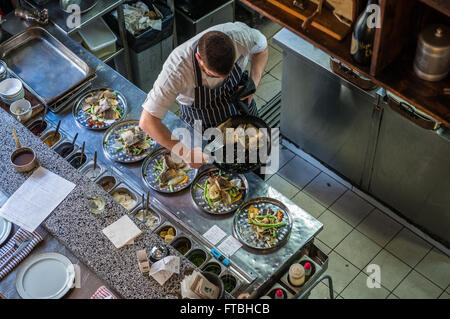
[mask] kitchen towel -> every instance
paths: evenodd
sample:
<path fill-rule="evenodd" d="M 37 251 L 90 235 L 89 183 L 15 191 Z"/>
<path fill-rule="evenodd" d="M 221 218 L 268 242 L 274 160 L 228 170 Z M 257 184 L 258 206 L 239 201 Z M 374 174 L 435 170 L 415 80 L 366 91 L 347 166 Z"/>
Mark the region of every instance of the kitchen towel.
<path fill-rule="evenodd" d="M 31 233 L 24 229 L 20 228 L 8 242 L 0 248 L 0 281 L 19 264 L 22 260 L 26 258 L 37 244 L 42 241 L 45 235 L 44 231 L 39 228 Z M 21 243 L 31 237 L 33 237 L 32 239 L 26 246 L 22 251 L 12 258 L 4 265 L 4 264 L 8 259 L 17 249 Z"/>
<path fill-rule="evenodd" d="M 128 244 L 132 243 L 136 237 L 143 233 L 142 232 L 127 215 L 123 215 L 120 219 L 108 226 L 102 231 L 114 245 L 117 248 L 121 248 Z"/>
<path fill-rule="evenodd" d="M 117 299 L 117 297 L 108 289 L 104 286 L 100 286 L 97 290 L 90 298 L 91 299 Z"/>

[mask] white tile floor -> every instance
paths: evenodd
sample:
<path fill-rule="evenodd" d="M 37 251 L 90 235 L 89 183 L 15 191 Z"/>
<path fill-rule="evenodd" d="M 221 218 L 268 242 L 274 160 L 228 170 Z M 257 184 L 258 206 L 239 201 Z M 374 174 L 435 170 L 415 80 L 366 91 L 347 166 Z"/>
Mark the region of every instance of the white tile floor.
<path fill-rule="evenodd" d="M 289 160 L 283 162 L 279 169 L 267 182 L 324 224 L 324 229 L 318 234 L 315 243 L 323 252 L 329 255 L 329 266 L 326 273 L 332 276 L 336 298 L 383 298 L 395 299 L 402 298 L 435 298 L 448 299 L 450 295 L 450 261 L 449 257 L 357 194 L 342 183 L 327 174 L 323 167 L 317 167 L 303 158 L 293 153 L 289 155 L 289 150 L 283 149 L 283 157 Z M 381 275 L 379 280 L 380 288 L 368 288 L 366 282 L 372 280 L 373 271 L 366 267 L 373 264 L 378 265 Z M 320 284 L 309 298 L 328 299 L 329 293 L 325 284 Z"/>
<path fill-rule="evenodd" d="M 271 185 L 324 224 L 324 229 L 316 238 L 315 243 L 323 252 L 329 255 L 329 265 L 327 273 L 332 276 L 336 299 L 373 298 L 379 299 L 418 298 L 433 298 L 448 299 L 450 295 L 450 261 L 449 257 L 402 225 L 388 216 L 387 212 L 375 207 L 376 200 L 363 199 L 360 191 L 353 189 L 351 185 L 326 169 L 308 155 L 299 156 L 284 148 L 280 152 L 280 169 L 266 180 Z M 282 27 L 271 21 L 258 28 L 267 36 L 270 45 L 268 65 L 255 97 L 259 109 L 281 90 L 282 60 L 282 50 L 273 43 L 272 38 Z M 369 263 L 379 265 L 381 273 L 380 288 L 368 288 L 367 282 L 372 274 L 366 267 Z M 321 282 L 313 291 L 310 297 L 319 299 L 328 298 L 328 287 Z M 178 106 L 174 105 L 172 110 L 178 115 Z"/>
<path fill-rule="evenodd" d="M 324 229 L 316 238 L 315 243 L 323 252 L 329 255 L 329 265 L 327 273 L 332 277 L 336 298 L 352 299 L 367 298 L 377 299 L 420 298 L 435 298 L 448 299 L 450 295 L 450 261 L 449 257 L 395 220 L 388 216 L 387 211 L 375 207 L 376 200 L 370 202 L 362 198 L 360 191 L 352 188 L 351 184 L 331 173 L 308 155 L 299 156 L 283 148 L 280 153 L 280 168 L 267 182 L 324 224 Z M 270 97 L 274 95 L 281 85 L 282 63 L 282 50 L 272 42 L 272 37 L 281 27 L 272 21 L 259 28 L 267 37 L 270 45 L 269 54 L 270 63 L 266 70 L 264 86 L 256 92 L 258 99 L 267 102 Z M 373 273 L 366 268 L 369 263 L 379 265 L 381 274 L 380 281 L 380 288 L 368 288 L 367 281 Z M 329 294 L 326 284 L 322 283 L 313 290 L 310 297 L 319 299 L 328 298 Z"/>

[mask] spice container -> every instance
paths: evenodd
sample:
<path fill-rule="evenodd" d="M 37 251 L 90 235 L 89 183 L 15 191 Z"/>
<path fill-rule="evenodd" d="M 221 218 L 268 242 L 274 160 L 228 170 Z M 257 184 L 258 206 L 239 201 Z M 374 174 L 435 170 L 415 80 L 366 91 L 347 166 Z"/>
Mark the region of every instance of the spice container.
<path fill-rule="evenodd" d="M 178 251 L 183 255 L 184 255 L 190 250 L 192 245 L 190 240 L 188 238 L 184 237 L 179 237 L 181 238 L 177 238 L 171 245 Z"/>
<path fill-rule="evenodd" d="M 85 164 L 87 159 L 86 154 L 83 154 L 83 158 L 81 155 L 82 154 L 78 152 L 69 157 L 68 160 L 69 164 L 73 166 L 76 170 Z"/>
<path fill-rule="evenodd" d="M 207 259 L 207 255 L 206 252 L 200 249 L 194 249 L 196 250 L 192 250 L 187 256 L 188 260 L 192 262 L 196 267 L 200 267 L 206 260 Z"/>
<path fill-rule="evenodd" d="M 47 128 L 48 127 L 48 123 L 46 121 L 38 120 L 29 125 L 29 130 L 36 136 L 40 137 Z"/>
<path fill-rule="evenodd" d="M 61 157 L 65 158 L 71 154 L 74 150 L 75 148 L 74 144 L 73 144 L 69 142 L 64 142 L 57 147 L 55 148 L 55 152 L 59 154 Z"/>
<path fill-rule="evenodd" d="M 55 134 L 56 131 L 51 131 L 47 133 L 42 137 L 43 142 L 48 146 L 51 147 L 53 146 L 60 141 L 62 136 L 60 132 L 58 132 Z"/>
<path fill-rule="evenodd" d="M 209 272 L 214 274 L 218 276 L 222 272 L 222 268 L 221 267 L 218 263 L 214 262 L 211 262 L 204 266 L 203 268 L 203 272 Z"/>

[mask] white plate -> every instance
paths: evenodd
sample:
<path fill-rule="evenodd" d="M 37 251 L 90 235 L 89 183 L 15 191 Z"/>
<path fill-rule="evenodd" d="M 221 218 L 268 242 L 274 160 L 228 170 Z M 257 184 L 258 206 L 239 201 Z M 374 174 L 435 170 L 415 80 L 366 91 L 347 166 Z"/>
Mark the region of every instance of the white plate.
<path fill-rule="evenodd" d="M 19 295 L 25 299 L 60 299 L 71 289 L 74 283 L 75 273 L 74 266 L 67 257 L 57 253 L 50 252 L 37 255 L 25 260 L 18 270 L 16 278 L 16 289 Z"/>
<path fill-rule="evenodd" d="M 8 237 L 11 231 L 12 227 L 12 223 L 5 219 L 1 217 L 0 218 L 0 245 L 4 243 Z"/>

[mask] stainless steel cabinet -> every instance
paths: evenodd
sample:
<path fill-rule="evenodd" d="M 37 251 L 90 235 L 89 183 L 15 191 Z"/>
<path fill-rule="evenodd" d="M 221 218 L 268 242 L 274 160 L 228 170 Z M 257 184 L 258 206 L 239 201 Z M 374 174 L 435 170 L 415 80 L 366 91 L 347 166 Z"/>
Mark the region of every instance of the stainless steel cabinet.
<path fill-rule="evenodd" d="M 356 185 L 364 189 L 367 185 L 369 169 L 376 140 L 376 135 L 380 119 L 380 113 L 377 107 L 377 96 L 375 91 L 368 92 L 361 90 L 332 72 L 329 68 L 329 56 L 318 50 L 310 52 L 315 56 L 304 56 L 285 47 L 283 58 L 283 68 L 280 130 L 283 136 L 290 140 L 300 148 L 325 164 Z"/>
<path fill-rule="evenodd" d="M 448 130 L 442 129 L 435 131 L 431 121 L 407 107 L 393 102 L 384 106 L 377 147 L 374 160 L 373 172 L 369 189 L 370 193 L 396 210 L 408 220 L 448 246 L 450 242 L 450 135 Z"/>

